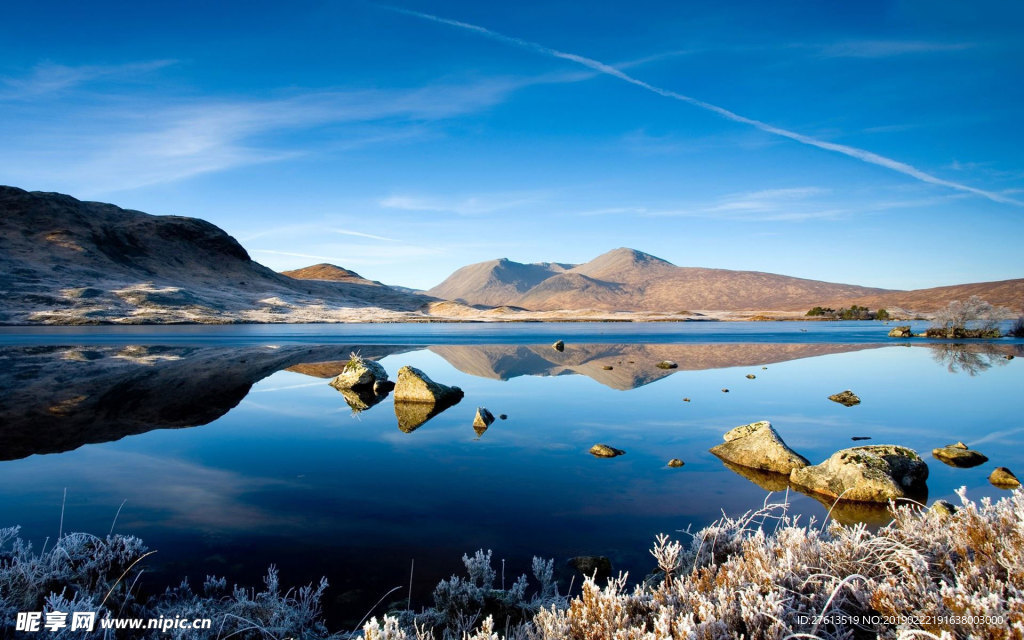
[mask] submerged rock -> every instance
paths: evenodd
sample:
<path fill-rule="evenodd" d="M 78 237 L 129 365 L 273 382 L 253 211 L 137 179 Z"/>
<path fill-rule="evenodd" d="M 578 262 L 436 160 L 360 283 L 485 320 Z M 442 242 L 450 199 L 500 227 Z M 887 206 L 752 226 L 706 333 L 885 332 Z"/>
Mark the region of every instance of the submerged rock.
<path fill-rule="evenodd" d="M 884 526 L 890 524 L 894 517 L 888 503 L 844 500 L 846 499 L 837 500 L 829 496 L 811 491 L 799 486 L 793 485 L 792 488 L 797 492 L 804 494 L 820 503 L 825 509 L 829 519 L 845 525 L 865 524 L 871 526 Z M 921 495 L 926 501 L 926 496 Z"/>
<path fill-rule="evenodd" d="M 723 435 L 725 442 L 712 448 L 710 452 L 724 461 L 750 468 L 784 474 L 789 474 L 792 470 L 809 465 L 809 461 L 788 447 L 768 421 L 760 421 L 731 429 Z"/>
<path fill-rule="evenodd" d="M 498 416 L 500 420 L 507 420 L 508 416 L 505 414 L 501 414 Z"/>
<path fill-rule="evenodd" d="M 979 452 L 971 450 L 962 441 L 957 443 L 934 449 L 932 452 L 933 457 L 950 466 L 961 468 L 969 468 L 978 466 L 988 461 L 987 457 Z"/>
<path fill-rule="evenodd" d="M 746 377 L 748 379 L 756 379 L 756 376 L 753 374 L 747 374 Z"/>
<path fill-rule="evenodd" d="M 569 560 L 569 564 L 580 572 L 585 576 L 601 580 L 611 576 L 612 566 L 610 559 L 604 556 L 577 556 Z"/>
<path fill-rule="evenodd" d="M 723 466 L 734 473 L 742 477 L 763 489 L 770 492 L 775 492 L 784 491 L 790 487 L 789 478 L 788 474 L 766 471 L 731 463 L 723 460 Z"/>
<path fill-rule="evenodd" d="M 552 348 L 556 350 L 556 351 L 563 352 L 565 348 L 565 345 L 563 340 L 557 340 L 554 344 L 553 342 Z"/>
<path fill-rule="evenodd" d="M 487 409 L 483 407 L 478 407 L 473 423 L 473 427 L 478 436 L 482 435 L 493 422 L 495 419 L 492 413 Z"/>
<path fill-rule="evenodd" d="M 661 369 L 674 369 L 678 368 L 678 364 L 676 362 L 667 360 L 662 360 L 664 361 L 659 362 L 656 366 Z"/>
<path fill-rule="evenodd" d="M 838 499 L 867 502 L 885 502 L 894 499 L 918 496 L 927 490 L 928 467 L 914 450 L 896 445 L 866 445 L 838 451 L 821 464 L 795 469 L 790 474 L 790 482 L 810 491 Z"/>
<path fill-rule="evenodd" d="M 594 445 L 589 449 L 589 453 L 596 457 L 603 457 L 608 458 L 620 456 L 626 453 L 624 450 L 619 449 L 603 444 L 599 443 Z"/>
<path fill-rule="evenodd" d="M 680 459 L 674 458 L 668 461 L 667 465 L 672 468 L 678 468 L 684 466 L 684 462 Z"/>
<path fill-rule="evenodd" d="M 340 390 L 361 387 L 371 387 L 380 381 L 387 381 L 388 375 L 383 366 L 374 361 L 365 359 L 354 353 L 341 372 L 329 382 L 330 386 Z"/>
<path fill-rule="evenodd" d="M 411 366 L 404 366 L 398 372 L 398 379 L 394 389 L 395 402 L 436 404 L 449 402 L 453 404 L 461 400 L 464 394 L 460 388 L 453 386 L 449 386 L 434 382 L 423 372 Z"/>
<path fill-rule="evenodd" d="M 845 390 L 845 391 L 831 395 L 828 399 L 848 407 L 856 405 L 861 403 L 861 399 L 850 390 Z"/>
<path fill-rule="evenodd" d="M 895 327 L 888 332 L 888 337 L 901 338 L 909 338 L 914 336 L 909 325 Z"/>
<path fill-rule="evenodd" d="M 992 485 L 998 488 L 1007 489 L 1013 489 L 1021 487 L 1021 484 L 1017 477 L 1006 467 L 998 467 L 989 475 L 989 480 Z"/>

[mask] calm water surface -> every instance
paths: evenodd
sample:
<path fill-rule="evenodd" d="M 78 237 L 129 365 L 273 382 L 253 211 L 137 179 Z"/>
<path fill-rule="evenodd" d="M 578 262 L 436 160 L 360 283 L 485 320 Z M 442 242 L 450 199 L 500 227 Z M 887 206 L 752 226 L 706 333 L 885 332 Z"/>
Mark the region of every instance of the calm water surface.
<path fill-rule="evenodd" d="M 327 606 L 336 622 L 359 617 L 389 588 L 408 583 L 410 561 L 415 559 L 413 604 L 428 604 L 436 580 L 461 570 L 460 554 L 488 547 L 507 564 L 507 581 L 527 570 L 532 554 L 564 560 L 575 555 L 604 555 L 638 578 L 652 567 L 647 550 L 654 534 L 704 525 L 725 513 L 737 514 L 762 505 L 770 488 L 786 490 L 777 478 L 743 477 L 707 452 L 730 427 L 768 418 L 789 445 L 816 464 L 857 437 L 913 447 L 929 461 L 929 503 L 965 485 L 971 498 L 1002 495 L 986 481 L 995 465 L 1024 473 L 1023 360 L 1024 342 L 1005 340 L 961 346 L 935 341 L 889 339 L 880 323 L 690 323 L 680 324 L 268 326 L 1 330 L 0 341 L 0 526 L 23 525 L 23 536 L 38 544 L 58 534 L 65 488 L 64 531 L 108 532 L 122 503 L 113 531 L 141 536 L 154 550 L 145 579 L 151 589 L 213 573 L 254 585 L 272 562 L 292 584 L 327 576 L 332 586 Z M 399 430 L 391 398 L 358 412 L 328 383 L 354 349 L 381 362 L 393 379 L 401 365 L 414 365 L 439 382 L 461 386 L 466 399 L 410 431 Z M 990 462 L 971 469 L 953 469 L 930 457 L 930 449 L 960 440 L 990 456 Z M 789 491 L 793 511 L 820 520 L 828 509 L 812 497 Z M 885 511 L 849 507 L 833 513 L 838 519 L 883 522 Z M 477 405 L 507 416 L 479 435 L 471 426 Z M 616 459 L 595 459 L 586 450 L 598 441 L 628 451 Z M 853 389 L 864 402 L 848 409 L 826 398 L 843 389 Z M 657 369 L 664 358 L 678 362 L 678 370 Z M 680 470 L 665 467 L 673 456 L 686 461 Z M 567 342 L 563 354 L 549 347 L 559 337 Z"/>

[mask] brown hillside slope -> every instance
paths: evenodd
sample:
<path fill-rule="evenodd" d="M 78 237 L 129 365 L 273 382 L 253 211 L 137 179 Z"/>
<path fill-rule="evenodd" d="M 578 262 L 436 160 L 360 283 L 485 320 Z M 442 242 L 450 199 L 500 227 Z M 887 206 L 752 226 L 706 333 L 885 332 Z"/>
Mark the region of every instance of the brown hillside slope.
<path fill-rule="evenodd" d="M 304 280 L 316 280 L 353 283 L 382 286 L 380 282 L 370 280 L 353 271 L 328 263 L 322 263 L 295 270 L 281 271 L 282 275 L 295 279 Z"/>
<path fill-rule="evenodd" d="M 838 308 L 855 304 L 873 309 L 878 308 L 899 308 L 923 312 L 931 312 L 944 307 L 953 300 L 965 300 L 972 296 L 976 295 L 994 305 L 1005 307 L 1016 313 L 1024 313 L 1024 279 L 1009 280 L 955 285 L 850 298 L 832 298 L 823 303 L 816 303 L 816 305 Z"/>

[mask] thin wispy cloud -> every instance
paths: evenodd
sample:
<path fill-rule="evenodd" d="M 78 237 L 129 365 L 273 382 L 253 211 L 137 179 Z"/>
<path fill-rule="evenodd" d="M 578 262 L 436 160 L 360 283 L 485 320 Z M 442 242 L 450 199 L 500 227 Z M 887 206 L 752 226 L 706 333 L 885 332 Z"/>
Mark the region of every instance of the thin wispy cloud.
<path fill-rule="evenodd" d="M 822 46 L 819 54 L 825 57 L 868 58 L 880 58 L 906 55 L 957 52 L 976 47 L 974 43 L 959 42 L 953 43 L 926 41 L 883 40 L 861 40 L 840 42 Z"/>
<path fill-rule="evenodd" d="M 373 245 L 323 245 L 309 247 L 318 253 L 296 252 L 258 248 L 249 251 L 254 254 L 287 258 L 300 258 L 344 266 L 377 266 L 405 262 L 422 257 L 434 257 L 445 252 L 442 248 L 403 244 Z M 290 268 L 288 264 L 294 265 L 294 260 L 287 263 L 268 265 L 274 268 Z"/>
<path fill-rule="evenodd" d="M 246 242 L 265 237 L 273 237 L 278 239 L 284 237 L 292 237 L 314 233 L 321 237 L 326 233 L 357 237 L 388 242 L 402 242 L 397 239 L 363 232 L 355 230 L 326 226 L 322 224 L 310 223 L 280 227 L 276 227 L 239 237 L 239 241 Z"/>
<path fill-rule="evenodd" d="M 804 186 L 759 190 L 727 194 L 716 199 L 658 206 L 614 206 L 572 212 L 580 216 L 626 215 L 655 218 L 701 218 L 719 220 L 739 220 L 751 222 L 799 222 L 868 215 L 893 210 L 932 207 L 947 204 L 951 201 L 969 197 L 968 194 L 956 193 L 917 199 L 890 199 L 865 201 L 856 194 L 835 194 L 832 189 L 814 186 Z M 850 203 L 844 206 L 837 206 L 837 201 Z"/>
<path fill-rule="evenodd" d="M 47 62 L 36 65 L 28 76 L 23 78 L 9 77 L 0 78 L 0 100 L 30 99 L 74 88 L 86 84 L 103 80 L 116 80 L 125 81 L 144 76 L 177 63 L 177 60 L 155 60 L 117 65 L 98 65 L 70 66 Z"/>
<path fill-rule="evenodd" d="M 1024 202 L 999 194 L 937 177 L 906 163 L 864 149 L 822 140 L 747 117 L 713 104 L 670 90 L 656 86 L 634 77 L 613 66 L 588 57 L 561 51 L 530 41 L 502 34 L 480 26 L 407 9 L 384 5 L 379 5 L 388 10 L 418 18 L 467 30 L 495 40 L 547 56 L 570 61 L 641 88 L 661 96 L 689 104 L 732 121 L 748 125 L 770 134 L 790 139 L 799 143 L 848 156 L 869 164 L 883 167 L 926 183 L 974 194 L 1001 203 L 1024 206 Z"/>
<path fill-rule="evenodd" d="M 48 183 L 89 196 L 159 184 L 239 167 L 290 159 L 319 152 L 336 151 L 340 139 L 346 148 L 402 139 L 401 131 L 412 127 L 421 136 L 420 126 L 478 112 L 505 100 L 509 93 L 523 86 L 520 79 L 489 79 L 465 84 L 440 84 L 408 89 L 328 91 L 312 91 L 281 98 L 243 100 L 168 98 L 111 93 L 96 96 L 73 93 L 39 107 L 25 103 L 0 124 L 0 134 L 6 153 L 0 154 L 0 170 L 11 179 Z M 321 144 L 294 148 L 267 141 L 269 137 L 332 126 L 331 137 Z"/>
<path fill-rule="evenodd" d="M 829 190 L 817 187 L 800 187 L 763 190 L 731 196 L 719 204 L 705 210 L 711 212 L 729 212 L 733 211 L 758 213 L 777 212 L 781 209 L 793 205 L 810 197 L 829 193 Z"/>
<path fill-rule="evenodd" d="M 543 199 L 543 195 L 535 193 L 525 194 L 496 194 L 469 196 L 460 198 L 444 198 L 424 196 L 404 195 L 394 195 L 381 199 L 378 204 L 383 208 L 410 211 L 449 213 L 454 213 L 462 215 L 476 215 L 511 209 L 531 204 L 535 204 Z"/>

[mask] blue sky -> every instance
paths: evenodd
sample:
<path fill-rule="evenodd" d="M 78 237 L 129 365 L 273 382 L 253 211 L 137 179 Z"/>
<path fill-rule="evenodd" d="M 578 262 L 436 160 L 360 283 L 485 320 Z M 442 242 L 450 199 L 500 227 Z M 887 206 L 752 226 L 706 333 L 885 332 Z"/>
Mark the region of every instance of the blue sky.
<path fill-rule="evenodd" d="M 404 2 L 388 5 L 339 0 L 334 2 L 18 3 L 6 6 L 0 36 L 0 182 L 34 190 L 57 191 L 158 214 L 192 215 L 212 221 L 239 239 L 255 259 L 277 270 L 330 261 L 387 283 L 427 288 L 464 264 L 503 256 L 522 261 L 582 262 L 617 246 L 633 246 L 681 265 L 757 270 L 898 289 L 1024 277 L 1020 246 L 1024 223 L 1024 3 L 937 0 L 893 2 Z"/>

